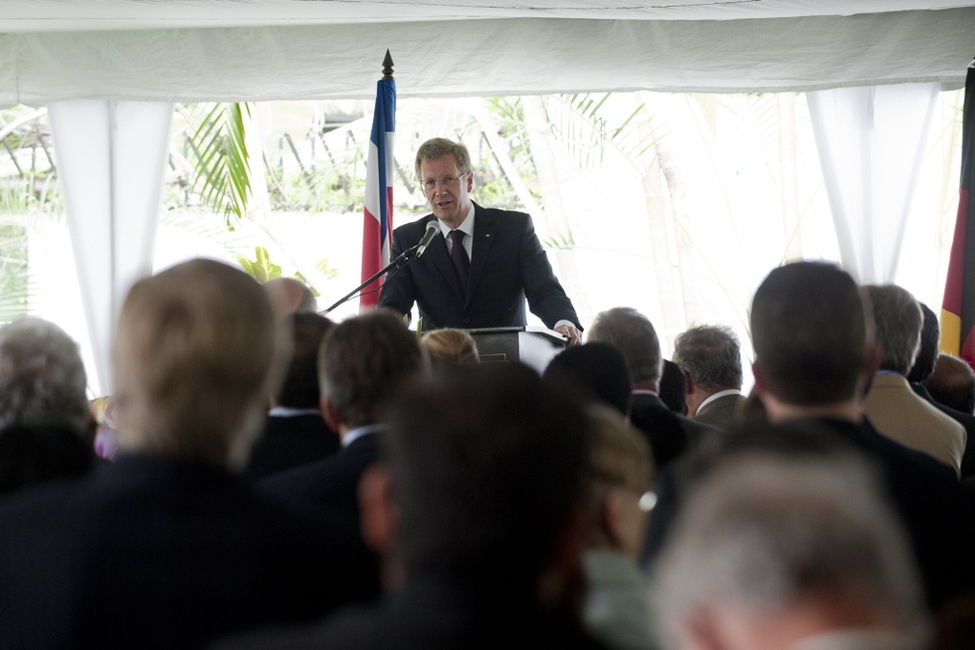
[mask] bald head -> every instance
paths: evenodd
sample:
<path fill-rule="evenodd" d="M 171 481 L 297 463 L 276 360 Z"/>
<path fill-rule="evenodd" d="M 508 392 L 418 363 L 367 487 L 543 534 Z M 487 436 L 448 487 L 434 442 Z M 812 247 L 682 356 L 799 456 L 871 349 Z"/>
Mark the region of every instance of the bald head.
<path fill-rule="evenodd" d="M 276 315 L 285 316 L 296 313 L 317 312 L 317 302 L 311 290 L 303 283 L 295 278 L 279 277 L 268 281 L 263 285 L 274 308 Z"/>

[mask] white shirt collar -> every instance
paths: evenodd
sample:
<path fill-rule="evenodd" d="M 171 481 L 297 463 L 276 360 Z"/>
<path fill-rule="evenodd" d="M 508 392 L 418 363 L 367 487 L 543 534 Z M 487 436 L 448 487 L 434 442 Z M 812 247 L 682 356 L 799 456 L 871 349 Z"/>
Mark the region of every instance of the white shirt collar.
<path fill-rule="evenodd" d="M 475 210 L 473 202 L 471 202 L 469 211 L 466 217 L 457 229 L 469 236 L 473 237 L 474 228 Z M 449 238 L 449 233 L 454 229 L 452 229 L 441 221 L 440 222 L 441 232 L 445 238 Z"/>
<path fill-rule="evenodd" d="M 698 412 L 706 405 L 722 397 L 730 395 L 741 395 L 740 391 L 736 389 L 728 389 L 719 391 L 709 396 L 700 403 L 697 408 Z"/>

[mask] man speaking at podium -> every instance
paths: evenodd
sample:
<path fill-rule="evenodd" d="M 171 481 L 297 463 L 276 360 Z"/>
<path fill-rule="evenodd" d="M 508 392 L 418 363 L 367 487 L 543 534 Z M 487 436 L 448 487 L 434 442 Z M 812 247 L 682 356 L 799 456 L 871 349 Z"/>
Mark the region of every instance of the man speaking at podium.
<path fill-rule="evenodd" d="M 484 208 L 473 203 L 469 197 L 474 181 L 469 152 L 464 145 L 442 138 L 434 138 L 422 144 L 416 154 L 415 169 L 433 213 L 395 229 L 391 249 L 393 258 L 419 243 L 429 226 L 433 236 L 423 254 L 401 270 L 390 273 L 385 282 L 378 304 L 408 315 L 416 301 L 424 329 L 451 327 L 467 329 L 526 325 L 525 301 L 546 326 L 567 336 L 570 345 L 581 343 L 581 328 L 577 314 L 554 273 L 535 233 L 530 216 L 524 213 Z"/>

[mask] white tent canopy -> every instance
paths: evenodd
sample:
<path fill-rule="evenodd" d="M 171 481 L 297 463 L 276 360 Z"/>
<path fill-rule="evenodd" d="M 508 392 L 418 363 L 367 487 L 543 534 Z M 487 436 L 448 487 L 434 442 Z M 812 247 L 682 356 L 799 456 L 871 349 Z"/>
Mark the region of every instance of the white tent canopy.
<path fill-rule="evenodd" d="M 49 105 L 95 361 L 93 372 L 102 393 L 111 391 L 107 331 L 128 284 L 148 272 L 173 105 L 176 101 L 247 101 L 373 97 L 385 49 L 392 52 L 400 97 L 488 96 L 586 91 L 648 90 L 702 92 L 819 91 L 811 103 L 824 167 L 832 210 L 846 267 L 863 281 L 891 281 L 900 249 L 904 225 L 887 223 L 889 215 L 902 215 L 937 89 L 960 86 L 975 49 L 975 0 L 664 0 L 614 5 L 583 0 L 390 0 L 383 2 L 312 0 L 3 0 L 0 16 L 0 105 Z M 855 140 L 863 144 L 853 159 L 828 144 Z M 900 84 L 897 92 L 878 92 L 869 88 Z M 892 235 L 880 241 L 874 234 L 885 227 Z M 885 175 L 876 172 L 874 161 L 885 161 Z"/>
<path fill-rule="evenodd" d="M 804 90 L 913 82 L 935 82 L 959 87 L 975 49 L 975 2 L 954 0 L 723 0 L 665 0 L 616 5 L 579 0 L 425 1 L 354 2 L 327 0 L 216 0 L 181 2 L 162 0 L 4 0 L 0 21 L 0 105 L 23 103 L 32 105 L 77 98 L 166 101 L 371 98 L 384 51 L 389 48 L 395 60 L 399 94 L 404 97 L 492 95 L 640 89 L 719 92 Z"/>

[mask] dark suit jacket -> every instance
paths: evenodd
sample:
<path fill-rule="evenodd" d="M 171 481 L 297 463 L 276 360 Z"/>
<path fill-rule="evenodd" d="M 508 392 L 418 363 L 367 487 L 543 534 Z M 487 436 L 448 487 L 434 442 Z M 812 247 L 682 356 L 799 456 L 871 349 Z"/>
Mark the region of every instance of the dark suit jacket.
<path fill-rule="evenodd" d="M 264 625 L 316 618 L 356 597 L 358 588 L 352 542 L 340 531 L 321 531 L 254 498 L 239 479 L 216 467 L 142 455 L 124 456 L 81 481 L 43 486 L 0 503 L 0 646 L 6 649 L 85 648 L 202 648 L 221 635 Z"/>
<path fill-rule="evenodd" d="M 935 607 L 954 596 L 971 591 L 975 585 L 975 556 L 970 549 L 975 546 L 975 521 L 971 515 L 975 508 L 975 493 L 958 483 L 952 468 L 917 450 L 908 447 L 878 432 L 865 416 L 860 424 L 829 418 L 810 418 L 791 421 L 785 425 L 791 429 L 808 431 L 815 435 L 833 435 L 879 465 L 880 475 L 888 496 L 907 532 L 921 572 L 929 605 Z M 643 554 L 644 566 L 650 568 L 657 555 L 686 495 L 707 471 L 713 458 L 687 456 L 665 470 L 658 483 L 658 500 L 650 521 Z"/>
<path fill-rule="evenodd" d="M 653 453 L 655 467 L 659 470 L 689 450 L 707 446 L 723 435 L 722 431 L 714 427 L 699 423 L 678 414 L 669 409 L 657 395 L 635 392 L 632 396 L 630 421 L 645 435 Z"/>
<path fill-rule="evenodd" d="M 366 468 L 380 459 L 380 447 L 377 433 L 365 433 L 334 456 L 275 475 L 257 483 L 255 489 L 258 495 L 308 520 L 332 524 L 339 523 L 354 534 L 359 535 L 358 484 Z"/>
<path fill-rule="evenodd" d="M 267 417 L 263 434 L 254 445 L 250 459 L 244 473 L 246 479 L 253 482 L 268 476 L 332 456 L 339 451 L 340 445 L 338 435 L 329 428 L 320 414 L 307 414 L 286 417 L 272 416 Z"/>
<path fill-rule="evenodd" d="M 464 577 L 434 574 L 411 577 L 401 589 L 386 596 L 379 606 L 368 609 L 346 610 L 318 625 L 264 633 L 245 638 L 229 640 L 216 650 L 310 650 L 314 649 L 437 650 L 520 648 L 528 649 L 545 648 L 598 650 L 603 647 L 585 633 L 570 616 L 539 607 L 510 580 L 485 575 Z"/>
<path fill-rule="evenodd" d="M 581 329 L 578 316 L 553 271 L 534 231 L 531 218 L 523 213 L 483 208 L 476 204 L 469 285 L 466 300 L 448 253 L 446 241 L 441 234 L 435 236 L 422 256 L 386 278 L 378 304 L 408 315 L 415 301 L 425 330 L 446 327 L 466 328 L 513 327 L 526 325 L 525 303 L 526 297 L 531 311 L 551 329 L 559 320 L 569 320 Z M 418 243 L 428 222 L 436 219 L 431 213 L 419 220 L 399 227 L 394 231 L 391 252 L 393 258 Z"/>

